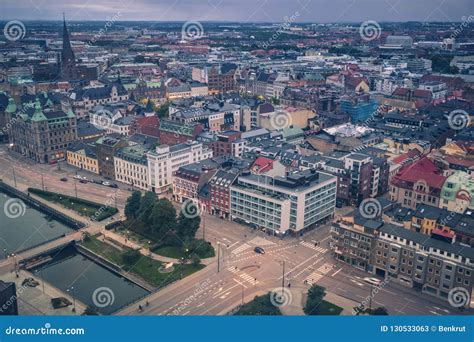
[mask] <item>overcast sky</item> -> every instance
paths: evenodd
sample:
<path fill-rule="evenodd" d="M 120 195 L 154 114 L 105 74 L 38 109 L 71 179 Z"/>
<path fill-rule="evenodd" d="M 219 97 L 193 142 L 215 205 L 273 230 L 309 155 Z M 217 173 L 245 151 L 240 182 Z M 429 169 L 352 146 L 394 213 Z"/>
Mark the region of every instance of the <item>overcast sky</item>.
<path fill-rule="evenodd" d="M 188 20 L 205 21 L 215 20 L 227 21 L 259 22 L 263 21 L 282 22 L 287 17 L 295 16 L 296 21 L 325 22 L 358 22 L 367 20 L 386 21 L 463 21 L 462 16 L 467 17 L 474 14 L 474 0 L 0 0 L 0 20 L 28 20 L 33 19 L 56 20 L 61 19 L 63 11 L 69 20 L 107 20 L 120 12 L 119 20 L 188 21 Z"/>

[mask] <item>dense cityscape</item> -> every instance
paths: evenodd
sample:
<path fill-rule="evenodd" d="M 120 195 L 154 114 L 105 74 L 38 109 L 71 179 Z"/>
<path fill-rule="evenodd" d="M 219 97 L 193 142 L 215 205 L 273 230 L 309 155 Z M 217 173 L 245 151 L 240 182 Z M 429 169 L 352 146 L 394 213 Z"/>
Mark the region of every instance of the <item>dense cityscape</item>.
<path fill-rule="evenodd" d="M 110 9 L 106 20 L 77 20 L 67 12 L 53 20 L 5 20 L 0 44 L 0 315 L 298 315 L 472 315 L 474 268 L 474 14 L 451 21 L 376 21 L 319 23 L 302 21 L 304 7 L 276 21 L 127 21 L 125 9 Z"/>

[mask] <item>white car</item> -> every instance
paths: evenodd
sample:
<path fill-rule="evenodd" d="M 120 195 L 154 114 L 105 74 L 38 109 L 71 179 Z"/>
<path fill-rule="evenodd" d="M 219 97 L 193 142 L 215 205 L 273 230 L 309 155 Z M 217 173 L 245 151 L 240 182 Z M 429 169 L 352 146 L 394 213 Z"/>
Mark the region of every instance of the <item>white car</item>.
<path fill-rule="evenodd" d="M 73 178 L 79 180 L 81 180 L 83 178 L 79 175 L 74 175 Z"/>
<path fill-rule="evenodd" d="M 382 281 L 376 278 L 372 277 L 366 277 L 362 279 L 364 280 L 364 281 L 370 284 L 378 286 L 381 285 Z"/>
<path fill-rule="evenodd" d="M 110 182 L 104 181 L 103 180 L 102 185 L 106 186 L 110 186 Z"/>

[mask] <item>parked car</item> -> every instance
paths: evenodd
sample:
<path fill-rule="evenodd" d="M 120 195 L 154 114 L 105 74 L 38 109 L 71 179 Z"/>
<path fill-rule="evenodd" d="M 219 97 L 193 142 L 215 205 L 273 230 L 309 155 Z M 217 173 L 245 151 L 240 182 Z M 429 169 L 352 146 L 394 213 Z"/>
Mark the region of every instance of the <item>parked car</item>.
<path fill-rule="evenodd" d="M 82 176 L 78 175 L 74 175 L 73 178 L 79 180 L 83 179 L 82 178 Z"/>
<path fill-rule="evenodd" d="M 364 280 L 364 281 L 372 285 L 378 286 L 381 285 L 382 281 L 379 279 L 372 277 L 366 277 L 362 279 Z"/>
<path fill-rule="evenodd" d="M 111 183 L 109 186 L 113 188 L 118 188 L 118 185 L 115 183 Z"/>
<path fill-rule="evenodd" d="M 61 180 L 59 181 L 66 182 L 68 181 L 67 177 L 63 177 L 59 179 Z"/>
<path fill-rule="evenodd" d="M 259 254 L 265 254 L 265 250 L 261 247 L 258 247 L 258 246 L 254 248 L 254 251 Z"/>
<path fill-rule="evenodd" d="M 110 182 L 106 181 L 104 181 L 103 180 L 102 185 L 106 186 L 110 186 L 111 185 Z"/>
<path fill-rule="evenodd" d="M 78 181 L 81 183 L 87 183 L 87 181 L 88 183 L 87 178 L 83 177 L 85 178 L 82 178 Z"/>

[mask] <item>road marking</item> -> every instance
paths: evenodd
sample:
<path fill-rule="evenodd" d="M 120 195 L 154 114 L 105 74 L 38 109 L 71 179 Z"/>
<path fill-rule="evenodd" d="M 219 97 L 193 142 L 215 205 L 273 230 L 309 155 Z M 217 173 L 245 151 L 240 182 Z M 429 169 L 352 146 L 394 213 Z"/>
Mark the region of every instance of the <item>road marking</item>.
<path fill-rule="evenodd" d="M 320 247 L 305 241 L 301 241 L 300 244 L 301 245 L 308 248 L 312 249 L 320 253 L 324 253 L 328 250 L 327 249 Z"/>
<path fill-rule="evenodd" d="M 308 284 L 311 285 L 315 284 L 318 281 L 324 276 L 320 274 L 316 271 L 311 274 L 305 279 Z"/>
<path fill-rule="evenodd" d="M 248 287 L 239 281 L 233 278 L 233 280 L 246 289 Z"/>
<path fill-rule="evenodd" d="M 339 269 L 334 273 L 330 276 L 332 277 L 335 276 L 337 274 L 341 271 L 342 271 L 342 268 Z"/>
<path fill-rule="evenodd" d="M 231 252 L 233 254 L 237 254 L 246 250 L 252 247 L 249 244 L 245 243 L 243 244 L 242 245 Z"/>
<path fill-rule="evenodd" d="M 233 247 L 241 241 L 236 241 L 236 242 L 232 244 L 227 248 L 232 248 Z"/>
<path fill-rule="evenodd" d="M 202 307 L 206 302 L 204 302 L 196 306 L 196 308 Z"/>

